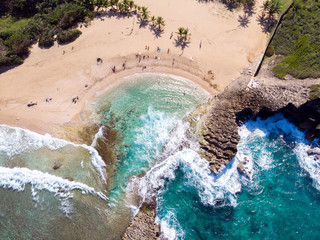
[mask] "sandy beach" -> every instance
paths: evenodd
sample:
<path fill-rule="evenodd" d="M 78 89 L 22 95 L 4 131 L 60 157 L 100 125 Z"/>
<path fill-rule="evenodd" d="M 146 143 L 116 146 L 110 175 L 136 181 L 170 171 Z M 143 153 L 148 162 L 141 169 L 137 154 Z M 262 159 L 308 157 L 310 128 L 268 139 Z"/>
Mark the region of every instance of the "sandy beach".
<path fill-rule="evenodd" d="M 49 49 L 41 49 L 35 44 L 31 50 L 31 54 L 22 65 L 0 74 L 1 87 L 0 92 L 0 124 L 6 124 L 26 128 L 41 133 L 49 133 L 55 136 L 57 127 L 70 121 L 75 122 L 80 122 L 79 112 L 89 108 L 96 97 L 115 84 L 117 80 L 134 73 L 147 72 L 166 73 L 181 76 L 194 81 L 213 95 L 221 91 L 246 68 L 254 61 L 260 59 L 268 37 L 262 30 L 257 20 L 263 0 L 257 1 L 254 14 L 250 16 L 247 26 L 241 26 L 239 19 L 244 16 L 243 10 L 237 9 L 231 12 L 223 4 L 215 2 L 203 3 L 193 0 L 137 0 L 137 4 L 147 6 L 151 15 L 160 16 L 164 18 L 166 25 L 162 34 L 158 37 L 147 27 L 141 27 L 136 15 L 128 16 L 112 15 L 104 12 L 99 18 L 94 19 L 88 27 L 80 26 L 82 34 L 75 42 L 65 45 L 56 44 Z M 183 50 L 175 44 L 176 33 L 170 40 L 171 32 L 175 33 L 180 26 L 187 27 L 192 35 L 190 44 Z M 98 65 L 96 61 L 97 57 L 103 58 L 103 63 Z M 72 103 L 72 98 L 78 96 L 79 100 L 76 104 Z M 38 103 L 34 106 L 26 107 L 30 102 Z M 110 68 L 114 66 L 117 68 L 114 74 Z M 46 102 L 46 98 L 52 98 L 51 102 Z M 156 51 L 159 45 L 161 52 Z M 207 72 L 213 72 L 214 77 Z M 149 45 L 149 50 L 144 49 Z"/>

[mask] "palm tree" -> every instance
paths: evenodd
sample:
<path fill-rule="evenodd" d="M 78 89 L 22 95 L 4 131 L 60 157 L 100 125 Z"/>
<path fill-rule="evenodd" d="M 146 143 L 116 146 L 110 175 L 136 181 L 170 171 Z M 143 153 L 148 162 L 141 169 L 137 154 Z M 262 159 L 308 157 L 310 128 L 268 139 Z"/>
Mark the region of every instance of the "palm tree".
<path fill-rule="evenodd" d="M 125 12 L 129 12 L 129 1 L 127 0 L 123 0 L 123 9 Z"/>
<path fill-rule="evenodd" d="M 148 8 L 143 6 L 141 9 L 141 18 L 142 20 L 147 22 L 149 18 L 149 13 Z"/>
<path fill-rule="evenodd" d="M 270 1 L 268 0 L 266 0 L 261 7 L 264 14 L 266 11 L 268 11 L 270 5 Z"/>
<path fill-rule="evenodd" d="M 103 7 L 104 3 L 104 1 L 103 0 L 95 0 L 94 3 L 94 4 L 97 8 L 97 10 L 98 12 L 101 7 Z"/>
<path fill-rule="evenodd" d="M 114 10 L 115 6 L 118 6 L 119 0 L 110 0 L 110 5 Z"/>
<path fill-rule="evenodd" d="M 176 32 L 178 35 L 178 41 L 181 42 L 187 42 L 189 40 L 191 33 L 190 34 L 188 28 L 180 27 L 178 29 L 178 32 Z"/>
<path fill-rule="evenodd" d="M 183 27 L 179 27 L 178 30 L 179 31 L 175 33 L 178 34 L 178 41 L 181 42 L 182 40 L 184 29 Z"/>
<path fill-rule="evenodd" d="M 277 14 L 281 13 L 280 12 L 280 10 L 281 4 L 279 0 L 271 0 L 271 1 L 268 11 L 269 19 L 273 19 L 272 20 L 274 19 L 274 15 Z"/>
<path fill-rule="evenodd" d="M 156 22 L 156 17 L 154 16 L 151 17 L 151 21 L 153 25 L 154 27 Z"/>
<path fill-rule="evenodd" d="M 109 0 L 103 0 L 103 6 L 105 9 L 109 7 L 110 5 L 110 4 Z"/>
<path fill-rule="evenodd" d="M 191 35 L 191 32 L 190 34 L 188 28 L 187 28 L 183 30 L 183 39 L 185 42 L 188 41 Z"/>
<path fill-rule="evenodd" d="M 161 31 L 161 28 L 165 26 L 165 22 L 163 18 L 160 16 L 158 18 L 157 16 L 156 23 L 157 27 L 158 25 L 158 30 Z"/>
<path fill-rule="evenodd" d="M 129 1 L 129 6 L 130 12 L 134 6 L 135 6 L 134 1 L 130 0 L 132 1 Z"/>

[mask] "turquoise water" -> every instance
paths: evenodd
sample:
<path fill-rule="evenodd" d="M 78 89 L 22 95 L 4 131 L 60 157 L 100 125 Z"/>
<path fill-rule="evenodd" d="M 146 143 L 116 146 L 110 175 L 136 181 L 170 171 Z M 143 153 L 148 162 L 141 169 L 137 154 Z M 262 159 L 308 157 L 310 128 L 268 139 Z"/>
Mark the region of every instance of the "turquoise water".
<path fill-rule="evenodd" d="M 320 194 L 317 188 L 317 179 L 311 180 L 309 172 L 318 173 L 319 165 L 305 153 L 307 146 L 302 132 L 300 132 L 280 115 L 265 121 L 249 122 L 239 130 L 241 137 L 236 158 L 223 173 L 216 177 L 212 177 L 212 181 L 209 185 L 204 177 L 200 182 L 194 177 L 202 171 L 192 173 L 193 178 L 187 175 L 192 169 L 183 161 L 176 167 L 172 169 L 174 177 L 170 179 L 158 196 L 158 218 L 165 228 L 167 237 L 174 239 L 317 239 L 320 233 Z M 252 181 L 239 176 L 235 168 L 239 161 L 245 157 L 251 160 Z M 214 202 L 207 198 L 202 197 L 200 191 L 210 191 L 214 198 L 220 200 Z M 195 154 L 193 161 L 197 162 Z M 228 190 L 226 184 L 230 184 Z"/>
<path fill-rule="evenodd" d="M 21 129 L 0 125 L 0 239 L 119 239 L 136 208 L 133 191 L 146 202 L 155 196 L 157 200 L 157 215 L 156 220 L 161 226 L 163 236 L 169 239 L 317 239 L 320 234 L 320 163 L 306 153 L 310 145 L 304 138 L 303 133 L 279 115 L 264 121 L 249 122 L 239 128 L 240 140 L 236 157 L 231 161 L 221 173 L 215 176 L 208 170 L 208 162 L 198 154 L 199 146 L 189 129 L 189 124 L 182 120 L 199 105 L 207 101 L 208 94 L 187 80 L 165 75 L 146 74 L 134 76 L 124 79 L 98 99 L 95 107 L 101 114 L 100 122 L 118 130 L 119 136 L 118 142 L 112 147 L 119 156 L 114 164 L 106 166 L 97 152 L 92 146 L 78 145 L 46 135 L 41 135 Z M 250 172 L 250 180 L 239 175 L 235 167 L 246 157 L 249 161 L 247 167 Z"/>
<path fill-rule="evenodd" d="M 111 183 L 109 195 L 110 205 L 114 205 L 119 199 L 123 198 L 130 176 L 143 173 L 150 169 L 160 155 L 164 143 L 168 140 L 170 132 L 176 125 L 180 119 L 193 110 L 200 104 L 208 100 L 209 95 L 194 84 L 182 78 L 174 77 L 166 75 L 145 74 L 143 75 L 136 75 L 123 79 L 123 83 L 113 88 L 98 99 L 97 104 L 98 110 L 104 109 L 101 122 L 105 124 L 113 120 L 113 127 L 121 132 L 121 143 L 117 146 L 122 158 L 115 163 L 115 173 L 114 178 L 110 179 Z"/>

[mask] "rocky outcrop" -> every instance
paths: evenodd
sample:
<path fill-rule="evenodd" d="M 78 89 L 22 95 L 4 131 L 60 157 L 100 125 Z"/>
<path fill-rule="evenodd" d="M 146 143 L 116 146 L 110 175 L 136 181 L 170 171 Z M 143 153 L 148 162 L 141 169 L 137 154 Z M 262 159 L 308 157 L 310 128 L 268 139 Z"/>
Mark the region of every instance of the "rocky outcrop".
<path fill-rule="evenodd" d="M 250 172 L 247 170 L 246 165 L 248 162 L 248 160 L 245 156 L 244 160 L 239 163 L 237 167 L 237 171 L 240 172 L 238 173 L 250 179 Z"/>
<path fill-rule="evenodd" d="M 159 239 L 160 237 L 160 227 L 159 225 L 155 223 L 156 209 L 156 202 L 154 201 L 151 203 L 143 203 L 138 213 L 130 223 L 128 227 L 122 237 L 123 240 L 146 240 Z"/>
<path fill-rule="evenodd" d="M 295 124 L 303 130 L 307 130 L 306 136 L 310 139 L 319 136 L 320 123 L 319 116 L 320 100 L 316 100 L 306 103 L 308 95 L 308 88 L 298 84 L 290 86 L 285 86 L 282 84 L 264 84 L 260 83 L 257 88 L 248 88 L 245 80 L 239 79 L 232 84 L 222 93 L 216 96 L 212 103 L 210 110 L 206 117 L 205 124 L 205 129 L 203 132 L 203 139 L 200 144 L 204 152 L 205 157 L 209 162 L 210 170 L 216 174 L 233 159 L 237 151 L 237 145 L 240 138 L 238 134 L 238 127 L 250 119 L 255 119 L 258 117 L 265 119 L 279 112 L 281 112 Z"/>

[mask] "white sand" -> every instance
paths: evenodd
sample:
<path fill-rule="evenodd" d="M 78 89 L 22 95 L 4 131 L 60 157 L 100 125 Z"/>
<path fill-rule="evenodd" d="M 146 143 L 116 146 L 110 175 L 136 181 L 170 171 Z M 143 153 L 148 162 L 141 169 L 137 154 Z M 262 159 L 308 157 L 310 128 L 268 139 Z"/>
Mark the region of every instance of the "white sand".
<path fill-rule="evenodd" d="M 256 57 L 260 58 L 267 40 L 267 35 L 262 32 L 257 20 L 262 0 L 258 1 L 255 14 L 251 16 L 247 27 L 241 27 L 238 21 L 239 16 L 245 15 L 241 9 L 230 12 L 221 3 L 200 3 L 195 0 L 136 0 L 137 4 L 147 6 L 152 15 L 163 17 L 166 23 L 164 32 L 158 39 L 148 27 L 139 29 L 139 23 L 136 16 L 120 18 L 103 16 L 103 19 L 95 19 L 88 28 L 81 27 L 82 34 L 75 42 L 62 46 L 55 45 L 49 49 L 41 49 L 34 45 L 29 56 L 22 65 L 0 75 L 1 86 L 0 93 L 0 124 L 6 124 L 23 127 L 42 133 L 48 132 L 55 135 L 56 126 L 72 121 L 79 121 L 79 113 L 84 109 L 90 107 L 90 102 L 99 94 L 118 79 L 137 72 L 142 72 L 142 66 L 146 66 L 145 72 L 163 72 L 179 75 L 190 79 L 196 82 L 213 94 L 224 89 L 233 79 L 238 77 L 243 69 L 249 67 L 249 61 Z M 191 42 L 180 57 L 182 50 L 174 44 L 175 35 L 170 39 L 171 32 L 176 32 L 180 26 L 189 28 L 191 34 Z M 139 52 L 146 57 L 139 62 L 135 55 Z M 71 100 L 74 96 L 79 96 L 80 100 L 77 104 L 73 104 Z M 95 61 L 97 57 L 103 58 L 103 64 L 98 66 Z M 216 78 L 208 80 L 208 73 L 211 69 Z M 109 67 L 116 65 L 117 73 L 113 74 Z M 39 103 L 29 109 L 27 106 L 31 101 Z M 123 61 L 127 61 L 125 71 L 121 70 Z M 52 102 L 45 102 L 46 97 L 52 97 Z M 162 50 L 160 54 L 156 52 L 158 45 Z M 145 45 L 150 46 L 150 51 L 145 51 Z M 210 87 L 209 83 L 216 85 L 216 89 Z M 154 56 L 160 56 L 160 60 L 155 60 Z M 172 58 L 175 58 L 175 63 L 172 67 Z M 202 49 L 198 47 L 202 40 Z M 166 54 L 169 47 L 170 53 Z M 190 57 L 195 58 L 191 62 Z"/>

